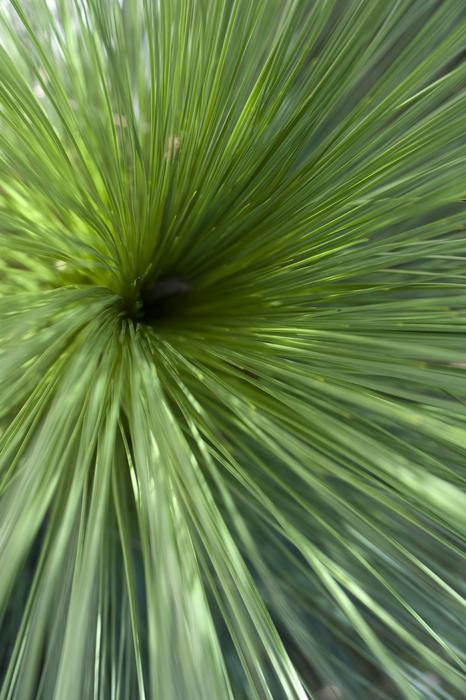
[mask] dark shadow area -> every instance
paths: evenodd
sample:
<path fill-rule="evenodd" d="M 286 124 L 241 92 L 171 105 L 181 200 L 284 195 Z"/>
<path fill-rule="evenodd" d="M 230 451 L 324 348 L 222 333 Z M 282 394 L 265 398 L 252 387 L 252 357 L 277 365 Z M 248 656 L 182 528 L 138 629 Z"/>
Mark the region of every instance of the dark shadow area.
<path fill-rule="evenodd" d="M 183 298 L 193 290 L 192 284 L 183 278 L 175 275 L 167 277 L 143 288 L 141 294 L 141 304 L 139 320 L 144 323 L 150 324 L 152 322 L 170 318 L 174 316 L 179 308 Z"/>

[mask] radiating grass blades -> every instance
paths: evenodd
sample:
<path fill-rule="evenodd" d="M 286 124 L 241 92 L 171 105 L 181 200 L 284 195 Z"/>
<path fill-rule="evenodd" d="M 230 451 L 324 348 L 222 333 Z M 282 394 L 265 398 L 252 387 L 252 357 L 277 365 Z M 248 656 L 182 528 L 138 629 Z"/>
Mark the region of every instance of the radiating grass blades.
<path fill-rule="evenodd" d="M 459 700 L 466 696 L 465 590 L 466 472 L 466 4 L 453 0 L 0 0 L 0 700 L 324 700 Z"/>

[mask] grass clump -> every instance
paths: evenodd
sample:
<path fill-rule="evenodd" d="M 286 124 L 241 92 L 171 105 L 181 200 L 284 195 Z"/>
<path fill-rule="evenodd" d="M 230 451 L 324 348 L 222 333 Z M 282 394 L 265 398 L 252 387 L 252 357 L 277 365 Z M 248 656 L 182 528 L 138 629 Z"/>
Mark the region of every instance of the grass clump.
<path fill-rule="evenodd" d="M 465 695 L 464 578 L 466 415 L 465 331 L 466 67 L 466 6 L 456 0 L 347 0 L 108 0 L 0 1 L 0 621 L 0 700 L 130 700 L 279 700 L 333 697 L 358 700 L 391 698 L 453 700 Z"/>

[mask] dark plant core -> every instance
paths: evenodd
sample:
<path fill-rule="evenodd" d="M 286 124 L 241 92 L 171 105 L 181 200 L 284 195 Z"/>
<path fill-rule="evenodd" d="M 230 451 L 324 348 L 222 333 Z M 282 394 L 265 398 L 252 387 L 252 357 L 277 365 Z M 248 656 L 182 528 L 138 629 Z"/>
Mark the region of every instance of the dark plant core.
<path fill-rule="evenodd" d="M 147 323 L 172 318 L 176 313 L 180 306 L 180 297 L 183 297 L 191 292 L 193 288 L 190 282 L 179 276 L 175 275 L 161 279 L 150 285 L 146 285 L 142 290 L 140 300 L 140 306 L 138 312 L 138 320 Z"/>

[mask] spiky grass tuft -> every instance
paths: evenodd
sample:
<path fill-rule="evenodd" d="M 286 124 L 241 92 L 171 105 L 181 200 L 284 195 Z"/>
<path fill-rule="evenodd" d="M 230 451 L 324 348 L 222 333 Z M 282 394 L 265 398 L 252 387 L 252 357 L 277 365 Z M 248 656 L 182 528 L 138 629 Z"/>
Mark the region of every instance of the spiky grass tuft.
<path fill-rule="evenodd" d="M 461 698 L 465 693 L 464 574 L 466 415 L 466 210 L 465 4 L 456 0 L 54 0 L 2 0 L 0 37 L 0 292 L 0 587 L 2 700 L 152 699 L 157 700 L 272 700 L 336 697 L 346 700 Z"/>

